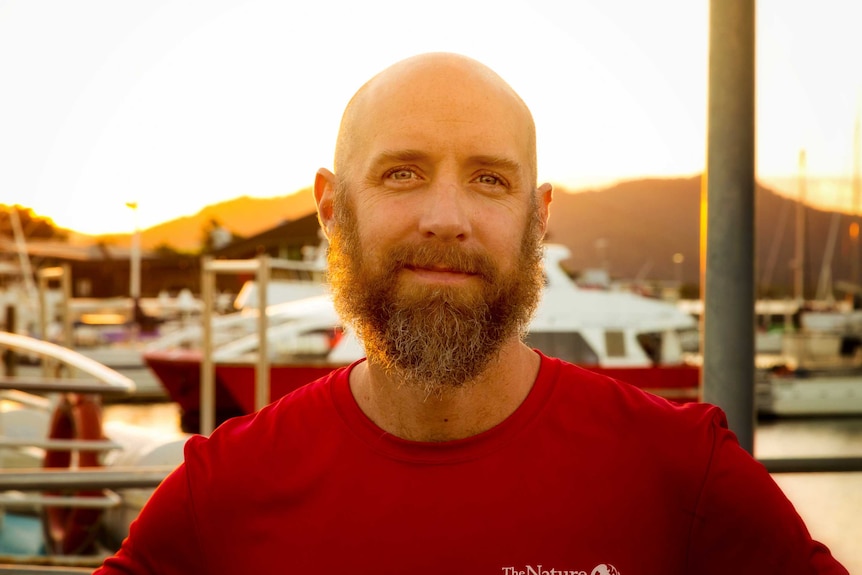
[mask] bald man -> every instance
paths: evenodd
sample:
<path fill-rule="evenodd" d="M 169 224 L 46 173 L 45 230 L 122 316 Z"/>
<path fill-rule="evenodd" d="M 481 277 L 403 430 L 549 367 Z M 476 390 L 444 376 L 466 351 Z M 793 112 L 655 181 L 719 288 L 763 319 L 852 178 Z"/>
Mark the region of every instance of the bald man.
<path fill-rule="evenodd" d="M 330 241 L 330 279 L 336 308 L 362 339 L 367 358 L 304 387 L 252 415 L 227 421 L 208 438 L 195 437 L 186 444 L 185 461 L 151 497 L 116 556 L 107 560 L 99 573 L 314 573 L 563 575 L 846 573 L 823 546 L 812 539 L 794 509 L 763 468 L 739 447 L 720 410 L 710 405 L 677 405 L 530 349 L 522 341 L 542 288 L 541 247 L 551 201 L 551 185 L 537 185 L 535 129 L 528 107 L 498 75 L 474 60 L 454 54 L 423 54 L 395 64 L 365 84 L 345 108 L 332 171 L 319 169 L 314 188 L 320 222 Z"/>

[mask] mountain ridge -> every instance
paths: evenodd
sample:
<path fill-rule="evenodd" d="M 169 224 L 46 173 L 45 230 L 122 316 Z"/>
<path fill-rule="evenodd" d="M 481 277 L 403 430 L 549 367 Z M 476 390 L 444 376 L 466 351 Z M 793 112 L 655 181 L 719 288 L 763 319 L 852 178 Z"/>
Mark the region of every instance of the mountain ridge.
<path fill-rule="evenodd" d="M 697 285 L 700 275 L 700 228 L 701 176 L 675 178 L 646 178 L 622 181 L 606 187 L 570 191 L 562 186 L 556 186 L 546 241 L 564 244 L 570 248 L 572 256 L 565 264 L 570 271 L 576 272 L 592 268 L 606 268 L 613 277 L 658 280 L 681 279 L 684 283 Z M 194 215 L 175 219 L 140 231 L 144 249 L 170 248 L 194 253 L 200 249 L 207 226 L 217 223 L 237 236 L 248 237 L 312 213 L 315 208 L 310 187 L 276 198 L 256 198 L 245 196 L 206 206 Z M 758 285 L 776 286 L 786 294 L 793 281 L 793 270 L 796 202 L 758 183 L 755 195 L 755 243 L 756 277 Z M 834 280 L 852 280 L 855 272 L 851 262 L 859 248 L 845 230 L 853 223 L 859 224 L 859 217 L 805 206 L 806 235 L 805 272 L 807 291 L 813 291 L 824 269 L 829 271 Z M 122 246 L 130 244 L 131 234 L 111 234 L 96 236 L 79 236 L 75 242 L 100 242 Z M 829 254 L 829 237 L 837 223 L 840 230 Z"/>
<path fill-rule="evenodd" d="M 195 214 L 177 218 L 141 230 L 141 244 L 144 249 L 155 249 L 166 247 L 180 251 L 197 252 L 203 243 L 205 230 L 212 221 L 230 230 L 234 235 L 244 237 L 255 235 L 286 221 L 293 220 L 308 214 L 316 208 L 310 188 L 304 188 L 290 194 L 269 198 L 257 198 L 246 195 L 205 206 Z M 79 235 L 76 241 L 93 241 L 119 245 L 129 245 L 131 241 L 131 233 L 118 233 L 120 234 Z"/>

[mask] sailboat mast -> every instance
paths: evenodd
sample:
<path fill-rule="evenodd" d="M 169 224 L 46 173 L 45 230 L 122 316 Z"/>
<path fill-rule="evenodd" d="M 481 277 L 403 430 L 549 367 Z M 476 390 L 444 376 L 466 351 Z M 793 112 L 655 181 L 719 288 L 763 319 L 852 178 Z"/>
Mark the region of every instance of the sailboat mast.
<path fill-rule="evenodd" d="M 35 306 L 37 295 L 33 272 L 26 245 L 26 241 L 18 210 L 18 206 L 12 206 L 9 211 L 10 219 L 21 271 L 23 282 L 30 305 Z"/>
<path fill-rule="evenodd" d="M 804 278 L 805 256 L 805 223 L 804 210 L 806 198 L 806 153 L 804 149 L 799 151 L 796 213 L 796 228 L 794 270 L 794 292 L 796 300 L 800 303 L 804 301 Z"/>
<path fill-rule="evenodd" d="M 853 181 L 852 185 L 853 211 L 856 221 L 851 222 L 850 227 L 851 251 L 851 279 L 854 287 L 859 287 L 859 227 L 858 218 L 860 214 L 860 202 L 862 202 L 862 119 L 860 119 L 860 107 L 857 105 L 857 110 L 854 133 Z"/>

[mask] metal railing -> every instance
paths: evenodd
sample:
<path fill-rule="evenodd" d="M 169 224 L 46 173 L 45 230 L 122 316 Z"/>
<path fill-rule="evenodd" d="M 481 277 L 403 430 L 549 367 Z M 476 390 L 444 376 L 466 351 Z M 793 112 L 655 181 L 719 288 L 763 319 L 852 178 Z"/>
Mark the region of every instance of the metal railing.
<path fill-rule="evenodd" d="M 76 575 L 89 574 L 93 571 L 92 567 L 83 567 L 52 565 L 47 564 L 41 565 L 30 565 L 4 564 L 0 563 L 0 574 L 7 575 Z"/>
<path fill-rule="evenodd" d="M 216 276 L 220 274 L 254 274 L 257 283 L 258 307 L 257 330 L 258 350 L 255 368 L 255 408 L 259 409 L 270 402 L 270 365 L 267 334 L 268 318 L 264 310 L 268 309 L 268 287 L 274 270 L 301 270 L 316 271 L 320 268 L 318 264 L 261 255 L 256 259 L 233 260 L 217 260 L 205 255 L 202 264 L 201 293 L 204 304 L 202 319 L 202 349 L 200 395 L 200 432 L 208 436 L 216 426 L 215 362 L 213 356 L 213 328 L 212 319 L 215 290 Z"/>
<path fill-rule="evenodd" d="M 159 466 L 142 468 L 28 468 L 0 469 L 0 508 L 35 508 L 53 506 L 108 509 L 120 505 L 123 500 L 113 490 L 156 487 L 172 471 L 173 467 Z M 54 409 L 54 402 L 40 394 L 72 393 L 87 394 L 128 394 L 136 389 L 131 379 L 75 351 L 46 341 L 7 332 L 0 332 L 0 349 L 8 349 L 18 354 L 38 356 L 58 373 L 73 374 L 82 373 L 85 377 L 52 377 L 43 369 L 43 377 L 21 377 L 0 374 L 0 399 L 15 402 L 28 409 L 46 411 Z M 0 573 L 61 574 L 88 573 L 103 560 L 104 556 L 54 556 L 0 555 Z M 30 450 L 103 452 L 122 448 L 120 444 L 107 439 L 90 440 L 43 437 L 11 437 L 4 434 L 0 436 L 0 450 Z M 101 491 L 101 495 L 75 495 L 83 491 Z"/>

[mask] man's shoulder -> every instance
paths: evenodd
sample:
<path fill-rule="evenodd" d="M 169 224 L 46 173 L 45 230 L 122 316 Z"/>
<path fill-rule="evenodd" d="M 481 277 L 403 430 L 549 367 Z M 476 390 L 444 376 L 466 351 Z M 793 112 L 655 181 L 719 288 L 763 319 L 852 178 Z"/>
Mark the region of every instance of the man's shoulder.
<path fill-rule="evenodd" d="M 544 357 L 543 361 L 556 380 L 554 386 L 555 402 L 569 406 L 587 420 L 598 420 L 616 424 L 625 429 L 642 426 L 654 433 L 664 430 L 673 434 L 681 433 L 687 429 L 698 428 L 708 432 L 713 426 L 726 427 L 726 419 L 724 413 L 714 405 L 698 402 L 681 403 L 655 395 L 631 383 L 578 366 L 556 358 Z"/>
<path fill-rule="evenodd" d="M 197 450 L 230 450 L 253 451 L 261 449 L 268 449 L 283 442 L 282 438 L 288 437 L 305 436 L 321 426 L 325 426 L 334 414 L 332 394 L 334 385 L 341 379 L 346 379 L 348 367 L 334 369 L 331 373 L 302 386 L 253 413 L 229 419 L 222 424 L 208 437 L 196 437 L 191 443 Z"/>
<path fill-rule="evenodd" d="M 667 493 L 686 489 L 693 498 L 692 485 L 700 485 L 709 472 L 710 464 L 717 449 L 726 449 L 737 442 L 728 429 L 724 412 L 714 405 L 693 402 L 681 404 L 659 397 L 629 384 L 561 361 L 553 394 L 549 399 L 546 413 L 554 429 L 569 430 L 569 444 L 580 444 L 600 461 L 609 456 L 609 464 L 625 461 L 632 465 L 649 461 L 648 468 L 638 468 L 644 483 L 650 478 L 658 485 L 673 486 Z"/>

